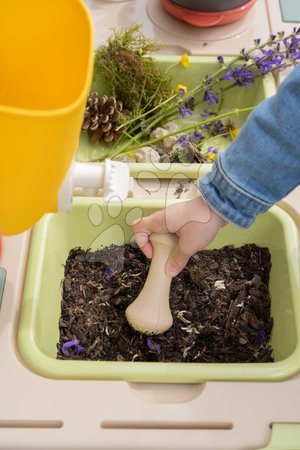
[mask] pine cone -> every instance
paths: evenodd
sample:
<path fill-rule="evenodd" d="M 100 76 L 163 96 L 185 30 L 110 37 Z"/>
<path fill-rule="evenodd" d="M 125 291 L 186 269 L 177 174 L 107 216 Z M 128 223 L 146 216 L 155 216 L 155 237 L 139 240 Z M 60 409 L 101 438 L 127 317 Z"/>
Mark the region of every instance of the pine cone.
<path fill-rule="evenodd" d="M 121 136 L 122 132 L 117 132 L 116 130 L 120 124 L 120 119 L 122 118 L 129 119 L 128 111 L 123 109 L 123 103 L 112 96 L 109 97 L 105 95 L 99 96 L 97 92 L 93 91 L 89 95 L 87 102 L 82 129 L 83 132 L 88 132 L 90 136 L 92 144 L 96 145 L 102 140 L 109 144 L 116 140 Z"/>

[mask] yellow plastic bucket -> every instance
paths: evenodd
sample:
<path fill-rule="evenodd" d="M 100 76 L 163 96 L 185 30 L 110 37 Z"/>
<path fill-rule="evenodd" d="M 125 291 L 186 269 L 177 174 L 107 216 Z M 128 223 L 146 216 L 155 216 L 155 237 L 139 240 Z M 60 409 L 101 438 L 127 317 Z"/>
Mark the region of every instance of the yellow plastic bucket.
<path fill-rule="evenodd" d="M 46 212 L 53 212 L 57 210 L 57 199 L 58 191 L 71 162 L 77 147 L 86 98 L 91 81 L 93 64 L 93 31 L 88 11 L 81 0 L 11 0 L 0 2 L 0 155 L 0 228 L 5 235 L 17 234 L 29 228 Z"/>

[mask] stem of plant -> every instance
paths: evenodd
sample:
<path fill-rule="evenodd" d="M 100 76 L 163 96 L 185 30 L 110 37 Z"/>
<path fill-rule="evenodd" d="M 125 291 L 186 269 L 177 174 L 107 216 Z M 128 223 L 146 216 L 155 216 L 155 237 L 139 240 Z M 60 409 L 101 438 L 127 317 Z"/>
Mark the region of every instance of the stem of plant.
<path fill-rule="evenodd" d="M 209 119 L 203 120 L 187 127 L 181 129 L 180 132 L 181 133 L 187 132 L 193 130 L 198 127 L 204 125 L 215 122 L 224 118 L 246 112 L 249 112 L 255 109 L 255 106 L 251 107 L 238 109 L 225 113 L 219 115 Z M 125 152 L 119 149 L 111 153 L 109 157 L 113 158 L 121 154 L 127 153 L 129 151 L 134 151 L 138 150 L 142 146 L 149 146 L 161 141 L 169 137 L 176 135 L 180 131 L 176 131 L 168 134 L 167 135 L 146 141 L 139 144 L 128 147 Z"/>

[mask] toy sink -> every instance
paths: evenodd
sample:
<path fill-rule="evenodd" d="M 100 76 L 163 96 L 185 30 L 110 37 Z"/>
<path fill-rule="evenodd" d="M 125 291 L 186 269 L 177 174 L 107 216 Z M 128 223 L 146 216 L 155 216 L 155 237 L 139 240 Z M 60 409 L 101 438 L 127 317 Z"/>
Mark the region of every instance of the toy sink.
<path fill-rule="evenodd" d="M 190 66 L 187 68 L 182 67 L 180 63 L 181 56 L 167 55 L 156 55 L 155 58 L 162 72 L 168 70 L 168 74 L 171 76 L 175 86 L 179 83 L 186 85 L 189 91 L 199 84 L 205 75 L 213 74 L 221 67 L 216 57 L 204 56 L 189 56 Z M 224 100 L 221 112 L 231 111 L 236 108 L 245 108 L 258 105 L 261 101 L 275 94 L 276 90 L 274 79 L 272 75 L 268 74 L 255 80 L 253 87 L 249 88 L 240 88 L 236 87 L 224 92 Z M 150 177 L 153 172 L 160 178 L 168 178 L 170 174 L 175 174 L 179 171 L 190 178 L 198 176 L 199 164 L 182 164 L 172 163 L 170 169 L 170 164 L 166 163 L 129 163 L 131 174 L 136 177 L 142 174 L 144 178 Z M 82 162 L 87 161 L 94 161 L 100 156 L 104 158 L 113 147 L 105 144 L 94 146 L 90 143 L 87 135 L 82 133 L 81 135 L 77 159 Z M 107 91 L 104 80 L 98 74 L 94 76 L 92 88 L 100 93 L 105 94 Z M 246 121 L 248 113 L 242 113 L 231 117 L 238 128 Z M 226 147 L 230 141 L 220 138 L 214 141 L 215 145 L 220 149 Z M 183 126 L 182 119 L 174 121 Z M 231 57 L 227 57 L 224 62 L 230 61 Z M 195 115 L 200 118 L 199 113 L 195 111 Z M 203 104 L 203 109 L 207 108 L 207 104 Z M 211 164 L 203 164 L 211 168 Z M 196 121 L 193 117 L 190 120 Z"/>
<path fill-rule="evenodd" d="M 140 382 L 189 383 L 197 383 L 212 380 L 263 381 L 282 380 L 300 371 L 300 302 L 299 243 L 296 225 L 288 214 L 277 206 L 272 207 L 268 212 L 260 216 L 249 229 L 241 229 L 231 226 L 224 227 L 209 248 L 218 248 L 230 243 L 239 246 L 249 242 L 268 247 L 271 253 L 272 265 L 270 277 L 271 313 L 274 319 L 274 325 L 271 341 L 274 351 L 274 363 L 233 363 L 229 364 L 132 362 L 102 361 L 85 361 L 57 360 L 56 356 L 59 333 L 58 323 L 60 315 L 61 284 L 64 274 L 64 265 L 70 249 L 79 246 L 85 249 L 129 242 L 132 237 L 131 222 L 142 215 L 147 215 L 166 206 L 163 200 L 147 199 L 127 199 L 121 207 L 117 204 L 105 204 L 101 198 L 90 198 L 76 197 L 71 214 L 60 213 L 47 215 L 34 227 L 27 269 L 21 315 L 18 330 L 18 342 L 19 350 L 26 364 L 34 371 L 43 376 L 61 379 L 96 379 L 123 380 Z"/>

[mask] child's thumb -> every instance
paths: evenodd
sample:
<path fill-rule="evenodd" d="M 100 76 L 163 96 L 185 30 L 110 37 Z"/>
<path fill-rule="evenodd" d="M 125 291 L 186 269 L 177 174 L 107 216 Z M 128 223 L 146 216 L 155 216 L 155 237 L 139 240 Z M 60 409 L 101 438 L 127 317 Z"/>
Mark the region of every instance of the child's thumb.
<path fill-rule="evenodd" d="M 190 256 L 186 254 L 186 253 L 182 251 L 179 245 L 177 245 L 177 246 L 170 257 L 166 264 L 166 268 L 165 268 L 167 275 L 173 277 L 177 275 L 183 270 L 186 265 L 188 261 Z"/>

